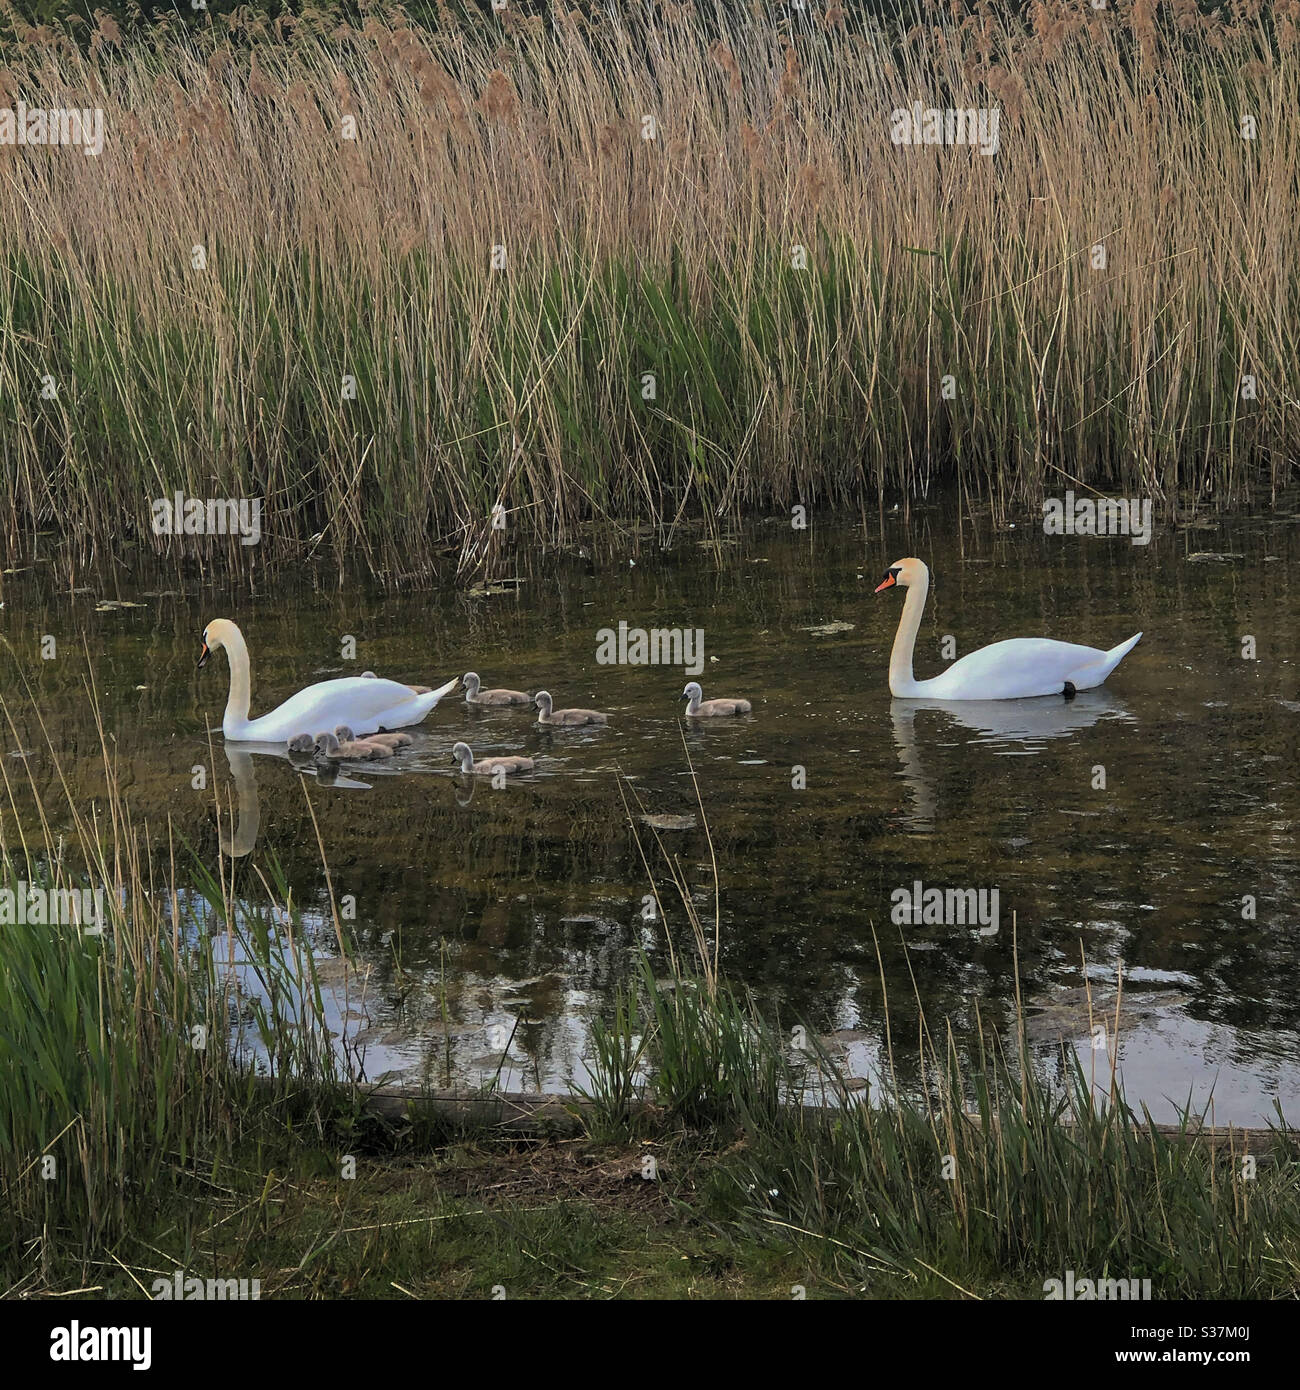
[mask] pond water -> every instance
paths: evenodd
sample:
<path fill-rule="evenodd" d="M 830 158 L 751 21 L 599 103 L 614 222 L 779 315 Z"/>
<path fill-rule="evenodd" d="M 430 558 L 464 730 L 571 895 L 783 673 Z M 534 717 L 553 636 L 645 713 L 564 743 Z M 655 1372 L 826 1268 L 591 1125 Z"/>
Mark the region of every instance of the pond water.
<path fill-rule="evenodd" d="M 68 594 L 35 569 L 4 577 L 6 760 L 14 800 L 3 811 L 6 844 L 32 805 L 28 776 L 57 820 L 60 777 L 17 674 L 25 672 L 72 792 L 91 806 L 104 793 L 99 741 L 85 682 L 91 669 L 105 732 L 136 821 L 152 825 L 165 876 L 165 821 L 210 864 L 218 857 L 214 789 L 192 787 L 195 766 L 211 769 L 220 798 L 239 803 L 237 888 L 254 894 L 277 864 L 311 923 L 326 982 L 339 978 L 314 814 L 360 967 L 332 1005 L 335 1026 L 355 1042 L 368 1077 L 552 1091 L 583 1077 L 590 1023 L 635 974 L 639 947 L 666 972 L 665 922 L 644 915 L 648 878 L 623 798 L 687 828 L 660 830 L 711 931 L 717 862 L 722 972 L 771 1007 L 835 1039 L 849 1072 L 869 1076 L 879 1066 L 887 1019 L 903 1071 L 916 1050 L 918 1000 L 933 1033 L 971 1037 L 978 1016 L 1009 1038 L 1015 1015 L 1015 956 L 1032 1039 L 1050 1069 L 1063 1041 L 1102 1071 L 1086 1005 L 1112 1012 L 1116 967 L 1125 968 L 1118 1067 L 1129 1098 L 1161 1115 L 1190 1098 L 1221 1122 L 1267 1122 L 1276 1104 L 1300 1122 L 1300 864 L 1297 856 L 1300 590 L 1297 501 L 1158 530 L 1152 542 L 1047 535 L 1029 512 L 1012 527 L 944 504 L 885 516 L 868 525 L 757 526 L 712 545 L 680 538 L 666 554 L 642 538 L 635 561 L 596 565 L 576 554 L 495 593 L 380 593 L 302 578 L 252 594 L 148 581 Z M 443 701 L 392 765 L 348 767 L 333 780 L 270 749 L 227 748 L 219 730 L 228 679 L 224 655 L 194 670 L 203 623 L 219 615 L 237 619 L 253 653 L 253 714 L 267 711 L 305 682 L 367 669 L 432 686 L 474 668 L 487 684 L 553 691 L 557 703 L 608 710 L 608 729 L 544 730 L 527 709 L 468 710 L 459 692 Z M 917 676 L 937 674 L 948 635 L 958 655 L 1001 637 L 1044 635 L 1108 648 L 1141 629 L 1145 637 L 1101 690 L 1066 699 L 947 705 L 891 701 L 885 678 L 900 596 L 871 592 L 889 561 L 914 553 L 930 563 L 934 579 L 917 646 Z M 618 627 L 702 629 L 704 694 L 751 698 L 752 716 L 682 725 L 681 668 L 597 663 L 598 631 Z M 894 894 L 922 887 L 998 890 L 996 923 L 895 922 Z M 457 776 L 450 749 L 465 738 L 478 754 L 530 753 L 538 770 L 501 788 Z M 637 825 L 679 948 L 689 958 L 691 938 L 651 831 Z M 356 660 L 341 659 L 344 636 L 356 637 Z"/>

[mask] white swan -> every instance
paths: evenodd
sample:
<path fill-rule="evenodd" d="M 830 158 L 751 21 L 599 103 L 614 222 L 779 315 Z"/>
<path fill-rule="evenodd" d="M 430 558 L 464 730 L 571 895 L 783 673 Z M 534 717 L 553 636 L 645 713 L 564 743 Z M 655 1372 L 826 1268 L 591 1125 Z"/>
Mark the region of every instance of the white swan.
<path fill-rule="evenodd" d="M 459 682 L 454 678 L 439 689 L 417 696 L 408 685 L 380 678 L 351 677 L 326 680 L 302 689 L 267 715 L 249 720 L 251 676 L 248 650 L 240 629 L 231 620 L 215 619 L 205 629 L 198 667 L 203 668 L 213 650 L 226 649 L 230 668 L 230 688 L 222 725 L 225 738 L 236 741 L 284 742 L 304 729 L 330 729 L 342 722 L 350 725 L 359 735 L 419 723 Z"/>
<path fill-rule="evenodd" d="M 999 641 L 962 657 L 935 678 L 918 681 L 913 677 L 913 649 L 929 584 L 929 569 L 920 559 L 906 557 L 890 566 L 876 593 L 895 586 L 907 587 L 908 592 L 891 654 L 889 670 L 889 689 L 896 698 L 926 698 L 944 700 L 998 700 L 1073 693 L 1101 685 L 1142 636 L 1140 632 L 1109 651 L 1047 639 L 1021 638 Z"/>

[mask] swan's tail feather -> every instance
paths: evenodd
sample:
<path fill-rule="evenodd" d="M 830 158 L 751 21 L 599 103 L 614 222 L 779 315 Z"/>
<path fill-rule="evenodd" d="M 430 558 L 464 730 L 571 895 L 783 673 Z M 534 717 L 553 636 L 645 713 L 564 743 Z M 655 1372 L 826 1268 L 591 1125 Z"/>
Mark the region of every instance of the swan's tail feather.
<path fill-rule="evenodd" d="M 362 725 L 355 725 L 355 731 L 359 737 L 378 730 L 394 730 L 420 723 L 434 708 L 443 697 L 453 691 L 460 683 L 459 678 L 454 678 L 442 687 L 416 695 L 398 706 L 379 715 L 372 721 L 367 722 L 363 730 Z"/>
<path fill-rule="evenodd" d="M 421 721 L 427 714 L 433 710 L 441 699 L 456 689 L 460 683 L 459 678 L 454 678 L 437 689 L 429 691 L 416 697 L 415 703 L 420 712 L 418 717 Z"/>
<path fill-rule="evenodd" d="M 1107 652 L 1105 660 L 1108 665 L 1109 671 L 1113 671 L 1120 661 L 1135 647 L 1142 637 L 1142 632 L 1138 632 L 1134 636 Z"/>
<path fill-rule="evenodd" d="M 1070 682 L 1077 690 L 1085 690 L 1097 687 L 1104 683 L 1120 662 L 1136 645 L 1142 636 L 1142 632 L 1138 632 L 1131 638 L 1106 652 L 1100 659 L 1071 673 Z"/>

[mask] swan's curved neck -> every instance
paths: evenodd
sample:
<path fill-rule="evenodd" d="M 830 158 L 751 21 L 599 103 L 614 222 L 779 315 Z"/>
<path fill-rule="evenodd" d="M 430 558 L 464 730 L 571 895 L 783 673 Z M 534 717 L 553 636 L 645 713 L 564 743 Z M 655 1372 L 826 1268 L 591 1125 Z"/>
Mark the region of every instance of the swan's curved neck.
<path fill-rule="evenodd" d="M 461 772 L 467 774 L 471 772 L 473 768 L 473 756 L 471 751 L 467 749 L 460 754 L 460 768 Z"/>
<path fill-rule="evenodd" d="M 913 693 L 916 684 L 913 673 L 913 661 L 914 645 L 928 591 L 929 573 L 922 575 L 919 582 L 908 585 L 906 598 L 891 653 L 889 672 L 889 683 L 891 694 L 897 697 L 905 697 Z"/>
<path fill-rule="evenodd" d="M 691 696 L 688 701 L 686 713 L 689 716 L 697 714 L 701 706 L 702 701 L 700 696 Z"/>
<path fill-rule="evenodd" d="M 230 670 L 230 688 L 223 723 L 247 723 L 249 714 L 251 689 L 250 664 L 248 649 L 241 633 L 236 630 L 229 634 L 224 643 Z"/>

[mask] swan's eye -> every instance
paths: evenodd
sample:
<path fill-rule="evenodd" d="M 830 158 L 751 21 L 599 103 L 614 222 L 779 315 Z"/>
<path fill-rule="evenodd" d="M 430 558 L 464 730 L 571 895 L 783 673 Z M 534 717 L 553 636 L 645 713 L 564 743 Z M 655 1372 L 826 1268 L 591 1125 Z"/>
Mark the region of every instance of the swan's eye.
<path fill-rule="evenodd" d="M 895 567 L 889 570 L 890 576 L 897 582 L 898 579 L 901 573 L 901 568 Z"/>

